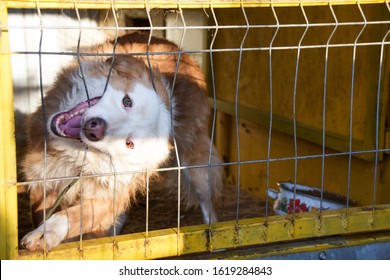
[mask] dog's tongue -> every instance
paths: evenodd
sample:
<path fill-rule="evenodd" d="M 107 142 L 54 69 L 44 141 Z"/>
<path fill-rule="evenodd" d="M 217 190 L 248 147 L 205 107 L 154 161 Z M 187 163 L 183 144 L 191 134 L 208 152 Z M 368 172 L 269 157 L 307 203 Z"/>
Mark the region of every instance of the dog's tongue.
<path fill-rule="evenodd" d="M 81 125 L 82 117 L 83 113 L 87 110 L 89 106 L 93 106 L 97 104 L 101 97 L 97 97 L 89 100 L 89 102 L 85 101 L 77 105 L 69 111 L 59 113 L 59 114 L 55 115 L 51 122 L 50 129 L 51 127 L 52 132 L 58 136 L 63 137 L 76 139 L 80 139 L 80 133 L 82 128 Z"/>
<path fill-rule="evenodd" d="M 68 121 L 61 122 L 58 126 L 61 132 L 62 131 L 64 135 L 65 133 L 65 137 L 74 138 L 80 138 L 81 124 L 82 115 L 78 115 L 68 119 Z"/>

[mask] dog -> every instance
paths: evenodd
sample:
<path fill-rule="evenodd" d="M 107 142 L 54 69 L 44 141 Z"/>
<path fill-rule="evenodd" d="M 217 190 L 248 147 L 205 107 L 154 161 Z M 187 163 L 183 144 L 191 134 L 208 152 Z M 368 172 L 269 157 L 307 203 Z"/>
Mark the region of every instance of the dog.
<path fill-rule="evenodd" d="M 43 103 L 27 120 L 27 151 L 21 167 L 27 180 L 32 182 L 29 187 L 30 203 L 35 229 L 24 236 L 20 244 L 30 250 L 50 250 L 62 242 L 76 240 L 80 235 L 96 237 L 108 236 L 119 232 L 125 220 L 125 213 L 136 200 L 136 194 L 146 194 L 148 182 L 162 181 L 159 169 L 169 167 L 182 167 L 174 177 L 180 172 L 181 189 L 185 194 L 187 206 L 200 206 L 205 223 L 217 223 L 215 205 L 220 196 L 223 176 L 220 158 L 208 135 L 208 125 L 211 112 L 208 102 L 205 79 L 198 65 L 172 42 L 140 32 L 135 32 L 84 50 L 85 55 L 81 54 L 78 59 L 62 70 L 46 95 Z M 55 210 L 53 215 L 43 220 L 49 210 Z M 72 182 L 69 178 L 78 178 Z M 59 207 L 54 203 L 59 200 Z"/>

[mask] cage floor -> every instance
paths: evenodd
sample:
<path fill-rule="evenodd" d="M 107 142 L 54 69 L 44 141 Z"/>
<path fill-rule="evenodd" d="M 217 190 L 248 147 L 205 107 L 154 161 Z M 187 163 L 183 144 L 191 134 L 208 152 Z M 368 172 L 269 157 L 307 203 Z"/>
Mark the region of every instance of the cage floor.
<path fill-rule="evenodd" d="M 177 196 L 163 189 L 157 189 L 150 192 L 149 201 L 149 230 L 154 230 L 168 228 L 177 227 L 177 218 L 178 214 L 177 207 Z M 241 188 L 240 194 L 239 219 L 259 217 L 265 215 L 266 204 L 264 200 L 256 198 L 247 191 Z M 122 234 L 140 232 L 145 231 L 146 226 L 146 199 L 142 198 L 138 200 L 138 204 L 131 207 L 129 211 L 127 220 L 121 232 Z M 228 221 L 236 219 L 237 207 L 237 187 L 232 185 L 226 185 L 223 191 L 221 202 L 218 211 L 218 215 L 219 221 Z M 32 225 L 28 197 L 25 192 L 20 192 L 18 196 L 18 208 L 19 240 L 32 229 Z M 186 209 L 183 206 L 180 212 L 180 227 L 201 224 L 203 223 L 202 215 L 200 209 Z M 273 213 L 271 207 L 269 213 Z"/>

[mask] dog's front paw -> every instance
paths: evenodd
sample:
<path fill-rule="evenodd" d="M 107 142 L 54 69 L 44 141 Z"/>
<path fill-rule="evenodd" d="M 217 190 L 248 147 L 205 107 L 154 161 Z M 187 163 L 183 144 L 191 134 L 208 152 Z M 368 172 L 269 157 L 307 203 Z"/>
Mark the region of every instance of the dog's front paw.
<path fill-rule="evenodd" d="M 31 251 L 40 250 L 44 250 L 44 242 L 46 242 L 46 251 L 50 250 L 54 247 L 58 245 L 65 239 L 67 232 L 67 218 L 64 216 L 54 214 L 46 223 L 46 226 L 41 225 L 41 226 L 25 235 L 21 241 L 21 245 Z"/>
<path fill-rule="evenodd" d="M 48 251 L 52 249 L 54 247 L 61 243 L 61 238 L 57 235 L 55 231 L 51 230 L 48 230 L 44 231 L 39 228 L 29 233 L 24 236 L 21 242 L 21 245 L 31 251 L 39 250 L 43 250 L 44 248 L 44 239 L 46 242 L 46 250 Z"/>

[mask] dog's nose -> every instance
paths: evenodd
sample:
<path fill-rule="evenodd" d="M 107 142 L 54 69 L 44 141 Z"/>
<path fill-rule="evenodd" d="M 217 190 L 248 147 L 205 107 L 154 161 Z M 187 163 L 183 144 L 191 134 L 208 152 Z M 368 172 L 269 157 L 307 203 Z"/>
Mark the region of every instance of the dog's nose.
<path fill-rule="evenodd" d="M 92 118 L 85 122 L 85 123 L 83 127 L 83 131 L 86 137 L 91 141 L 100 141 L 104 137 L 106 126 L 106 122 L 101 118 Z"/>

